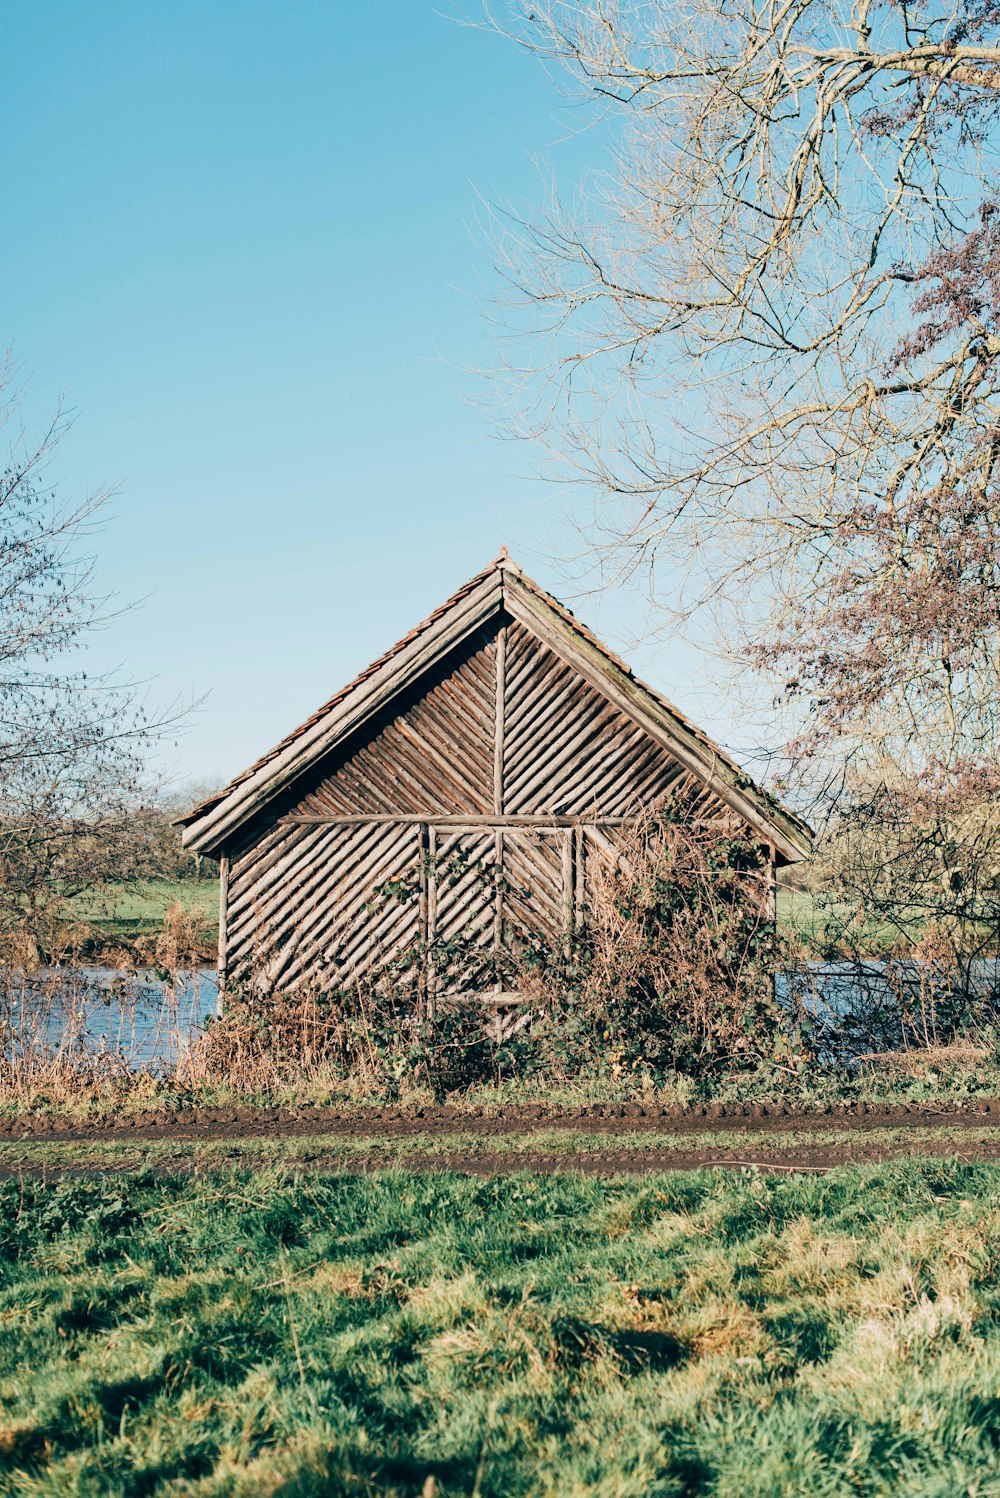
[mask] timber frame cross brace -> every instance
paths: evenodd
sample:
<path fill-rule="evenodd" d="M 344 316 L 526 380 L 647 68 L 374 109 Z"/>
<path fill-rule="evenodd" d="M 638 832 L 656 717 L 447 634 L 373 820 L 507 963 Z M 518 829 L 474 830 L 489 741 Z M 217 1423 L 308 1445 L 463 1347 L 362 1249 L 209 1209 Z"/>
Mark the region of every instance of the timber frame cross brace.
<path fill-rule="evenodd" d="M 493 883 L 487 897 L 492 904 L 490 949 L 497 960 L 505 949 L 505 867 L 511 855 L 508 839 L 550 835 L 556 844 L 562 894 L 556 930 L 553 921 L 542 935 L 568 940 L 582 897 L 583 829 L 588 826 L 620 826 L 633 819 L 621 816 L 560 816 L 552 814 L 507 814 L 505 793 L 507 666 L 507 625 L 502 623 L 495 638 L 493 700 L 492 812 L 444 814 L 387 812 L 351 815 L 292 812 L 279 819 L 284 825 L 352 828 L 370 825 L 417 829 L 418 844 L 419 934 L 425 951 L 432 951 L 439 934 L 440 864 L 444 844 L 453 850 L 464 832 L 477 840 L 477 857 L 483 861 L 484 882 Z M 521 995 L 506 990 L 500 971 L 492 988 L 477 995 L 492 1008 L 501 1009 L 521 1003 Z M 429 970 L 421 981 L 429 1012 L 435 1005 L 434 992 L 440 985 Z"/>

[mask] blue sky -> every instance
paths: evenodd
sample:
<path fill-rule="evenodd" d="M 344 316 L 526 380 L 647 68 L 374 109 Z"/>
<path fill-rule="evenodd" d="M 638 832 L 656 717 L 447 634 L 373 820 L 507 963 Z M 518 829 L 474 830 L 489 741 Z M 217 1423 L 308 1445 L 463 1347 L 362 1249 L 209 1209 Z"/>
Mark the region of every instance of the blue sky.
<path fill-rule="evenodd" d="M 0 239 L 1 339 L 11 344 L 30 383 L 27 415 L 38 421 L 63 392 L 78 416 L 50 471 L 73 493 L 111 481 L 120 486 L 98 545 L 101 582 L 143 605 L 106 630 L 91 655 L 149 683 L 151 698 L 207 697 L 166 757 L 176 779 L 226 777 L 252 760 L 505 545 L 618 647 L 642 627 L 642 606 L 634 599 L 573 598 L 559 560 L 578 547 L 565 515 L 568 497 L 531 477 L 544 457 L 495 440 L 469 370 L 499 361 L 485 303 L 497 291 L 475 224 L 478 196 L 530 206 L 542 201 L 541 168 L 570 185 L 601 160 L 597 133 L 567 135 L 554 86 L 529 57 L 485 32 L 457 25 L 426 0 L 175 1 L 158 6 L 126 0 L 6 0 L 0 19 L 6 232 Z M 632 652 L 638 668 L 711 730 L 731 741 L 729 718 L 690 652 L 665 643 Z"/>

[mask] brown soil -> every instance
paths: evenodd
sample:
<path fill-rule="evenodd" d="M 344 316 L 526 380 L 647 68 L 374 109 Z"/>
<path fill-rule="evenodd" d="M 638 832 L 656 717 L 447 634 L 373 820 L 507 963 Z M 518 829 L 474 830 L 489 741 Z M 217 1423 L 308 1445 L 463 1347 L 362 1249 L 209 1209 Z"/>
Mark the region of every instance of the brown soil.
<path fill-rule="evenodd" d="M 472 1153 L 423 1151 L 394 1157 L 315 1151 L 297 1154 L 293 1159 L 278 1161 L 243 1151 L 210 1159 L 182 1149 L 151 1161 L 143 1152 L 107 1163 L 89 1161 L 52 1163 L 0 1155 L 0 1179 L 142 1173 L 165 1177 L 186 1174 L 207 1175 L 229 1163 L 250 1169 L 266 1165 L 288 1174 L 365 1173 L 395 1169 L 425 1172 L 446 1171 L 486 1177 L 521 1173 L 543 1174 L 577 1172 L 586 1175 L 642 1174 L 702 1168 L 753 1169 L 766 1173 L 823 1173 L 839 1166 L 883 1162 L 917 1152 L 923 1158 L 947 1157 L 969 1163 L 1000 1161 L 1000 1133 L 995 1140 L 976 1140 L 965 1145 L 954 1139 L 920 1140 L 918 1150 L 911 1150 L 903 1140 L 885 1144 L 861 1137 L 812 1147 L 807 1145 L 741 1150 L 708 1146 L 683 1150 L 659 1149 L 614 1149 L 586 1152 L 506 1152 Z"/>
<path fill-rule="evenodd" d="M 391 1164 L 410 1169 L 446 1169 L 486 1175 L 522 1171 L 580 1171 L 591 1175 L 681 1169 L 708 1166 L 817 1171 L 852 1162 L 874 1162 L 913 1152 L 981 1160 L 1000 1160 L 1000 1099 L 882 1107 L 865 1103 L 800 1111 L 781 1104 L 679 1109 L 608 1106 L 556 1111 L 537 1106 L 475 1111 L 447 1105 L 414 1110 L 303 1107 L 297 1110 L 201 1109 L 175 1113 L 139 1114 L 126 1120 L 110 1117 L 87 1125 L 41 1116 L 0 1120 L 0 1140 L 69 1143 L 166 1141 L 184 1143 L 306 1138 L 324 1142 L 286 1162 L 289 1169 L 357 1171 L 388 1168 L 385 1156 L 337 1152 L 336 1140 L 421 1138 L 421 1149 L 396 1155 Z M 526 1135 L 544 1129 L 579 1130 L 608 1136 L 647 1131 L 698 1136 L 699 1142 L 683 1149 L 617 1147 L 612 1136 L 605 1151 L 504 1151 L 500 1135 Z M 872 1138 L 872 1130 L 979 1130 L 965 1145 L 959 1137 L 905 1141 Z M 435 1151 L 434 1142 L 461 1134 L 497 1138 L 497 1149 L 480 1152 Z M 169 1172 L 207 1168 L 192 1152 L 181 1148 L 174 1154 L 156 1157 L 156 1171 Z M 759 1146 L 734 1148 L 731 1143 L 713 1144 L 712 1135 L 735 1132 L 761 1135 Z M 0 1154 L 0 1175 L 24 1174 L 26 1162 Z M 108 1169 L 149 1168 L 151 1161 L 141 1151 Z M 811 1145 L 800 1136 L 817 1130 L 847 1136 Z M 241 1149 L 238 1159 L 252 1165 L 254 1156 Z M 995 1127 L 997 1137 L 983 1140 L 981 1131 Z M 45 1174 L 65 1173 L 67 1167 L 49 1167 Z"/>
<path fill-rule="evenodd" d="M 590 1134 L 647 1131 L 680 1133 L 749 1132 L 766 1134 L 805 1131 L 1000 1127 L 1000 1098 L 899 1105 L 841 1104 L 800 1111 L 786 1104 L 704 1105 L 686 1109 L 632 1105 L 602 1105 L 573 1109 L 550 1109 L 537 1104 L 491 1110 L 460 1108 L 450 1105 L 414 1109 L 304 1106 L 295 1109 L 203 1108 L 170 1112 L 106 1115 L 86 1123 L 39 1113 L 0 1119 L 0 1140 L 29 1138 L 40 1141 L 159 1139 L 198 1140 L 328 1136 L 340 1138 L 431 1136 L 523 1134 L 545 1129 L 582 1130 Z"/>
<path fill-rule="evenodd" d="M 797 1146 L 747 1151 L 710 1147 L 682 1150 L 658 1149 L 627 1149 L 581 1152 L 501 1152 L 485 1154 L 425 1153 L 402 1155 L 393 1162 L 398 1168 L 410 1170 L 449 1170 L 469 1174 L 492 1176 L 518 1172 L 551 1173 L 574 1171 L 589 1175 L 640 1174 L 707 1167 L 758 1169 L 767 1172 L 821 1172 L 850 1163 L 875 1163 L 904 1156 L 911 1152 L 904 1143 L 886 1147 L 861 1138 L 848 1142 L 814 1147 Z M 984 1144 L 980 1139 L 965 1149 L 953 1140 L 922 1141 L 920 1147 L 921 1156 L 946 1156 L 970 1161 L 1000 1160 L 1000 1136 Z M 367 1171 L 387 1168 L 384 1158 L 327 1155 L 319 1152 L 307 1157 L 299 1156 L 295 1164 L 317 1171 Z"/>

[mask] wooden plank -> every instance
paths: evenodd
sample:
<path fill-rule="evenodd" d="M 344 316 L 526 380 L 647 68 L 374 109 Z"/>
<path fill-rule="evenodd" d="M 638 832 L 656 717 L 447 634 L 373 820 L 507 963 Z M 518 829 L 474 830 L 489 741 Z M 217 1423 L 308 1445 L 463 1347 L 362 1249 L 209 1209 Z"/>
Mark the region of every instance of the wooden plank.
<path fill-rule="evenodd" d="M 287 906 L 281 911 L 285 930 L 291 928 L 286 940 L 271 957 L 265 975 L 270 986 L 299 980 L 302 966 L 300 959 L 315 960 L 320 954 L 350 968 L 354 977 L 363 975 L 377 958 L 372 956 L 373 943 L 384 935 L 386 928 L 396 925 L 407 935 L 418 930 L 416 911 L 411 917 L 404 904 L 391 902 L 383 912 L 374 914 L 367 909 L 374 886 L 398 878 L 414 866 L 418 841 L 411 831 L 406 839 L 388 844 L 382 838 L 369 845 L 365 859 L 351 868 L 351 900 L 346 902 L 343 895 L 344 869 L 339 859 L 322 871 L 306 897 L 298 895 L 290 911 Z M 359 944 L 363 952 L 360 958 L 353 956 Z M 345 923 L 353 929 L 345 932 Z"/>
<path fill-rule="evenodd" d="M 573 866 L 574 874 L 573 907 L 573 920 L 576 927 L 581 924 L 585 902 L 585 833 L 582 824 L 571 830 L 574 846 Z"/>
<path fill-rule="evenodd" d="M 509 945 L 540 939 L 553 948 L 560 945 L 566 933 L 563 855 L 563 839 L 569 835 L 568 830 L 550 829 L 513 829 L 505 834 L 504 847 L 505 874 L 504 938 Z"/>
<path fill-rule="evenodd" d="M 221 1014 L 221 999 L 225 989 L 227 966 L 229 871 L 229 857 L 224 853 L 220 859 L 220 892 L 218 946 L 218 963 L 220 1006 Z"/>
<path fill-rule="evenodd" d="M 349 745 L 327 778 L 311 788 L 292 812 L 359 815 L 391 810 L 404 814 L 488 813 L 493 805 L 494 714 L 495 708 L 495 633 L 482 630 L 469 642 L 475 653 L 460 660 L 450 655 L 428 679 L 415 700 L 395 702 L 372 723 L 369 738 Z"/>
<path fill-rule="evenodd" d="M 427 953 L 432 954 L 437 937 L 437 832 L 434 824 L 428 824 L 427 829 L 427 858 L 428 880 L 427 919 L 426 929 L 427 935 Z M 433 965 L 429 963 L 426 977 L 427 993 L 427 1011 L 429 1019 L 435 1017 L 437 1010 L 437 978 Z"/>
<path fill-rule="evenodd" d="M 429 947 L 429 828 L 426 822 L 419 825 L 419 876 L 418 940 L 423 949 L 418 980 L 418 995 L 424 1018 L 429 1018 L 428 970 L 427 955 Z"/>
<path fill-rule="evenodd" d="M 345 826 L 376 825 L 419 825 L 424 823 L 440 828 L 465 829 L 471 830 L 498 827 L 534 827 L 553 830 L 564 827 L 599 825 L 619 826 L 635 821 L 635 816 L 606 816 L 589 814 L 564 816 L 546 813 L 505 815 L 451 814 L 438 816 L 386 813 L 343 816 L 308 813 L 291 813 L 281 819 L 282 825 L 293 826 L 324 825 Z"/>
<path fill-rule="evenodd" d="M 307 829 L 288 829 L 289 844 L 277 860 L 270 858 L 261 866 L 249 859 L 231 864 L 229 903 L 230 921 L 233 935 L 248 921 L 252 922 L 254 909 L 276 885 L 283 889 L 294 888 L 303 866 L 314 863 L 324 848 L 336 843 L 336 825 L 324 829 L 314 828 L 315 836 L 309 837 Z"/>
<path fill-rule="evenodd" d="M 505 807 L 504 778 L 505 746 L 505 732 L 506 654 L 507 632 L 506 625 L 501 625 L 496 640 L 496 664 L 494 726 L 494 793 L 493 810 L 498 816 L 503 814 Z"/>
<path fill-rule="evenodd" d="M 504 891 L 503 884 L 504 849 L 504 834 L 502 829 L 497 827 L 494 832 L 495 878 L 493 925 L 493 950 L 498 962 L 497 970 L 498 974 L 497 980 L 498 988 L 500 983 L 499 970 L 499 959 L 503 946 Z"/>

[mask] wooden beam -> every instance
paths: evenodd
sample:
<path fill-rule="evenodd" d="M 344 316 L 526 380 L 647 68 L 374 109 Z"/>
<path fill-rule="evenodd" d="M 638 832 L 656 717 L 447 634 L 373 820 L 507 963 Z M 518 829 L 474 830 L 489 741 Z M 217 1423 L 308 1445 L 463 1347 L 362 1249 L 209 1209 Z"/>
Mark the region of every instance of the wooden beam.
<path fill-rule="evenodd" d="M 429 1001 L 427 979 L 427 962 L 426 957 L 428 946 L 429 920 L 429 830 L 426 823 L 421 823 L 419 827 L 418 877 L 419 899 L 419 941 L 423 947 L 423 953 L 418 980 L 421 1005 L 424 1019 L 429 1016 Z"/>
<path fill-rule="evenodd" d="M 604 825 L 613 826 L 626 825 L 637 820 L 636 816 L 561 816 L 550 814 L 498 815 L 459 814 L 436 816 L 425 813 L 411 815 L 390 812 L 376 814 L 347 816 L 306 813 L 292 813 L 281 819 L 281 825 L 294 826 L 322 825 L 355 826 L 370 824 L 399 825 L 426 825 L 441 828 L 468 829 L 534 827 L 552 830 L 565 827 Z"/>
<path fill-rule="evenodd" d="M 218 965 L 220 1000 L 225 988 L 227 963 L 228 907 L 230 861 L 228 855 L 223 854 L 220 859 L 220 899 L 219 904 Z"/>
<path fill-rule="evenodd" d="M 503 945 L 503 924 L 504 912 L 503 889 L 503 864 L 504 844 L 503 829 L 497 825 L 494 834 L 494 857 L 495 861 L 494 874 L 493 952 L 497 967 L 497 982 L 499 987 L 500 979 L 500 961 Z"/>
<path fill-rule="evenodd" d="M 507 630 L 505 625 L 501 625 L 496 640 L 496 667 L 494 733 L 494 812 L 499 816 L 503 814 L 505 807 L 504 775 L 505 771 L 505 734 L 506 658 Z"/>
<path fill-rule="evenodd" d="M 574 922 L 574 832 L 567 828 L 563 834 L 561 851 L 562 873 L 562 886 L 565 944 L 565 954 L 569 956 L 569 942 Z"/>
<path fill-rule="evenodd" d="M 431 954 L 437 937 L 437 917 L 438 895 L 437 865 L 438 849 L 436 828 L 431 824 L 426 825 L 426 837 L 428 877 L 426 927 L 427 954 Z M 437 983 L 433 963 L 429 956 L 425 978 L 426 984 L 426 993 L 427 1017 L 433 1019 L 437 1012 Z"/>

